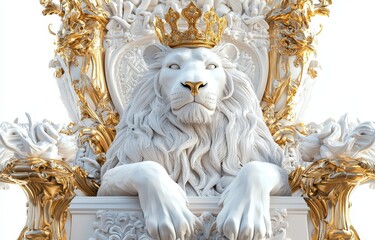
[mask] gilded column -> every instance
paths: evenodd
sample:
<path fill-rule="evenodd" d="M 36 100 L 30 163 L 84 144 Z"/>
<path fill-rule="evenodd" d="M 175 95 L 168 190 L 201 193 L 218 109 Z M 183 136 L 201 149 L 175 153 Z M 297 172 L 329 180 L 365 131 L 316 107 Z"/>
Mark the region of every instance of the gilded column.
<path fill-rule="evenodd" d="M 107 0 L 84 0 L 80 1 L 74 0 L 60 0 L 58 5 L 51 0 L 40 0 L 44 8 L 43 15 L 56 14 L 61 17 L 61 27 L 56 34 L 56 56 L 50 65 L 56 69 L 55 74 L 64 102 L 67 107 L 73 121 L 71 132 L 78 133 L 78 144 L 81 152 L 78 156 L 76 166 L 74 170 L 79 188 L 88 195 L 95 195 L 98 188 L 99 172 L 100 166 L 105 162 L 105 153 L 115 137 L 115 127 L 118 122 L 118 114 L 114 107 L 107 87 L 104 66 L 104 54 L 103 41 L 109 16 Z M 93 171 L 87 171 L 88 167 Z"/>
<path fill-rule="evenodd" d="M 0 178 L 10 183 L 16 183 L 21 187 L 27 196 L 28 200 L 27 211 L 27 219 L 26 224 L 18 239 L 23 240 L 31 239 L 36 240 L 66 240 L 66 235 L 65 226 L 68 215 L 68 207 L 74 196 L 74 179 L 73 172 L 68 164 L 60 160 L 46 160 L 38 158 L 28 158 L 24 159 L 10 160 L 3 168 Z"/>
<path fill-rule="evenodd" d="M 303 124 L 297 122 L 296 113 L 304 99 L 298 97 L 303 90 L 304 84 L 307 78 L 311 79 L 315 78 L 317 74 L 316 69 L 317 62 L 313 60 L 315 49 L 316 37 L 321 30 L 317 31 L 311 27 L 312 18 L 317 15 L 328 15 L 329 11 L 327 8 L 331 1 L 323 0 L 316 1 L 308 0 L 300 0 L 294 1 L 286 0 L 280 2 L 278 6 L 271 10 L 266 19 L 270 27 L 270 33 L 269 74 L 266 89 L 262 101 L 262 107 L 265 121 L 274 137 L 275 141 L 285 148 L 288 145 L 294 144 L 295 132 L 305 133 Z"/>
<path fill-rule="evenodd" d="M 354 188 L 363 183 L 375 179 L 375 163 L 360 159 L 354 159 L 342 157 L 333 159 L 324 159 L 314 162 L 305 169 L 299 168 L 290 175 L 290 183 L 293 190 L 301 189 L 304 197 L 310 209 L 310 213 L 311 219 L 314 229 L 312 240 L 358 240 L 360 239 L 355 229 L 351 224 L 349 211 L 350 207 L 349 197 Z"/>

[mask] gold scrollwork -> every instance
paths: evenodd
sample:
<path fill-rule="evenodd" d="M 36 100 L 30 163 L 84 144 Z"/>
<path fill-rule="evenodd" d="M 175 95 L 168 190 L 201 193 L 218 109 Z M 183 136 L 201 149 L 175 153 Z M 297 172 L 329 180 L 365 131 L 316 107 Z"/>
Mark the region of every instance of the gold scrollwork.
<path fill-rule="evenodd" d="M 21 240 L 31 239 L 48 240 L 57 239 L 66 240 L 65 226 L 67 218 L 67 209 L 75 194 L 74 191 L 75 187 L 73 172 L 69 165 L 60 160 L 47 160 L 36 158 L 20 159 L 10 160 L 4 167 L 1 174 L 1 179 L 7 179 L 7 182 L 19 184 L 28 197 L 27 221 L 25 226 L 18 239 Z"/>
<path fill-rule="evenodd" d="M 356 186 L 371 180 L 375 180 L 375 163 L 366 160 L 341 157 L 334 159 L 324 159 L 314 162 L 305 169 L 298 168 L 290 174 L 289 179 L 293 191 L 301 189 L 304 197 L 310 209 L 310 213 L 311 219 L 314 229 L 312 240 L 318 240 L 322 239 L 333 240 L 339 239 L 348 240 L 359 240 L 359 236 L 354 228 L 351 224 L 349 213 L 349 198 L 351 193 Z"/>
<path fill-rule="evenodd" d="M 108 22 L 109 15 L 105 5 L 108 1 L 104 0 L 60 0 L 59 3 L 54 3 L 53 0 L 41 0 L 40 2 L 45 8 L 42 14 L 56 14 L 61 17 L 62 23 L 60 29 L 56 34 L 56 48 L 55 53 L 62 58 L 68 68 L 80 67 L 80 73 L 78 78 L 73 80 L 71 83 L 77 97 L 77 104 L 80 110 L 81 123 L 75 123 L 82 126 L 75 127 L 75 131 L 79 133 L 80 143 L 88 142 L 94 153 L 98 155 L 101 163 L 105 161 L 104 154 L 115 137 L 115 127 L 118 123 L 119 116 L 112 103 L 106 83 L 104 68 L 104 58 L 103 39 L 106 31 L 105 27 Z M 61 78 L 65 72 L 62 68 L 58 68 L 55 74 L 56 77 Z"/>
<path fill-rule="evenodd" d="M 316 15 L 328 15 L 330 11 L 326 8 L 331 4 L 331 0 L 321 0 L 317 1 L 307 0 L 300 0 L 294 1 L 284 0 L 275 8 L 269 13 L 266 19 L 270 26 L 270 50 L 269 57 L 270 67 L 266 89 L 262 101 L 262 106 L 265 121 L 271 132 L 275 137 L 280 145 L 284 145 L 289 141 L 293 141 L 291 137 L 281 135 L 290 133 L 291 128 L 295 131 L 303 133 L 304 130 L 301 124 L 295 124 L 295 97 L 304 78 L 308 73 L 311 77 L 316 76 L 316 71 L 307 67 L 311 54 L 315 52 L 315 40 L 317 33 L 310 29 L 311 18 Z"/>
<path fill-rule="evenodd" d="M 86 195 L 91 196 L 96 196 L 97 192 L 99 188 L 99 184 L 92 179 L 89 179 L 88 176 L 87 172 L 80 167 L 78 166 L 73 168 L 74 176 L 75 178 L 75 182 L 78 188 L 86 194 Z"/>

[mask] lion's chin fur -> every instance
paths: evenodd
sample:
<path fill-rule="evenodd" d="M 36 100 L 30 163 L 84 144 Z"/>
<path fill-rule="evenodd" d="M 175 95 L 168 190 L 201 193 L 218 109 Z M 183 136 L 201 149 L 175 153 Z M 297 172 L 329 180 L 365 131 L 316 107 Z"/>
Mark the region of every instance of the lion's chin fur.
<path fill-rule="evenodd" d="M 198 103 L 193 102 L 188 104 L 181 108 L 177 110 L 173 110 L 173 113 L 176 117 L 179 122 L 186 124 L 207 124 L 211 122 L 211 117 L 213 114 L 215 112 L 206 108 L 202 105 Z"/>

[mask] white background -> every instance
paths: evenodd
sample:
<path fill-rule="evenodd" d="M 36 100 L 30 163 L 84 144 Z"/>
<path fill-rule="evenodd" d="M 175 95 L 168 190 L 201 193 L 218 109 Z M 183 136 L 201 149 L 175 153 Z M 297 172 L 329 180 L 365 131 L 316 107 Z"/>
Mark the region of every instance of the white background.
<path fill-rule="evenodd" d="M 311 101 L 304 118 L 304 122 L 321 122 L 330 117 L 338 119 L 342 115 L 348 112 L 353 118 L 357 117 L 362 121 L 375 120 L 375 111 L 374 107 L 375 95 L 374 59 L 375 54 L 374 43 L 373 9 L 375 9 L 375 1 L 367 0 L 356 0 L 355 4 L 351 1 L 335 1 L 331 8 L 331 15 L 324 25 L 323 32 L 319 37 L 319 48 L 318 56 L 323 69 L 316 81 Z M 2 1 L 0 8 L 0 122 L 13 120 L 18 117 L 26 121 L 24 112 L 28 112 L 36 120 L 40 121 L 46 118 L 55 122 L 69 123 L 67 113 L 60 99 L 56 82 L 52 75 L 54 70 L 48 68 L 49 61 L 54 55 L 53 36 L 48 33 L 48 24 L 56 18 L 41 16 L 42 8 L 37 1 L 23 0 L 15 1 Z M 24 193 L 12 185 L 11 190 L 0 190 L 0 240 L 11 240 L 16 239 L 25 222 L 26 210 L 25 206 L 26 200 Z M 367 186 L 362 187 L 353 194 L 352 220 L 362 240 L 370 240 L 374 239 L 372 231 L 375 225 L 372 219 L 375 215 L 375 190 L 369 190 Z"/>

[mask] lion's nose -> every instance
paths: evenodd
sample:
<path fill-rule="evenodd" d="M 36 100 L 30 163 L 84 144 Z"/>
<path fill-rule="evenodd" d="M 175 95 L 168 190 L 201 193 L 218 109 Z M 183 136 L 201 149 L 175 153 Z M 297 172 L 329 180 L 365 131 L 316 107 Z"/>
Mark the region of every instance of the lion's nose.
<path fill-rule="evenodd" d="M 207 84 L 208 83 L 204 83 L 200 81 L 198 82 L 193 82 L 187 81 L 183 83 L 180 83 L 185 87 L 189 89 L 190 89 L 191 93 L 194 97 L 198 94 L 199 90 L 201 87 L 205 87 Z"/>

